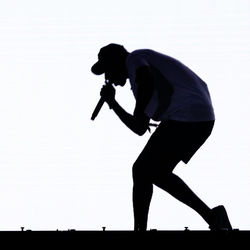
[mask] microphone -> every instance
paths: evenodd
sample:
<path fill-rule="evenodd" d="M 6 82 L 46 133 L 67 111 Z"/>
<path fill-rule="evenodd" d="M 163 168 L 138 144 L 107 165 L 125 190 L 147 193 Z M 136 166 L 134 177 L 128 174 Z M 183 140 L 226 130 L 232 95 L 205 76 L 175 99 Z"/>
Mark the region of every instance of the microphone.
<path fill-rule="evenodd" d="M 103 97 L 101 97 L 98 102 L 92 114 L 91 119 L 92 120 L 94 120 L 97 116 L 102 107 L 104 103 L 105 102 Z M 108 84 L 112 84 L 108 82 L 110 81 L 106 79 L 105 82 L 106 86 Z"/>

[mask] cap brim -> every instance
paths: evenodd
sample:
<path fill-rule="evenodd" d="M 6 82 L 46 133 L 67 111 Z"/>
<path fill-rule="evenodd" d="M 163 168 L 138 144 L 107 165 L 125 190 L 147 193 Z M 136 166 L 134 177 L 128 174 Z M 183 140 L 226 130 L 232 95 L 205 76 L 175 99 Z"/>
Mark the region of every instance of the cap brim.
<path fill-rule="evenodd" d="M 99 61 L 95 63 L 91 68 L 92 73 L 97 74 L 95 75 L 100 75 L 104 73 L 104 69 L 103 64 Z"/>

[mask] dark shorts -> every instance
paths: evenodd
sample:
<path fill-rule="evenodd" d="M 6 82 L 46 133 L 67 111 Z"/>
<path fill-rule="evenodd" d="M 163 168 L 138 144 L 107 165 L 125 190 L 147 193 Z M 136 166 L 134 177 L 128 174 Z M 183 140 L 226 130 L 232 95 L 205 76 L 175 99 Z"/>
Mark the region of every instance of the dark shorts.
<path fill-rule="evenodd" d="M 207 139 L 211 133 L 214 125 L 214 121 L 194 122 L 183 122 L 170 120 L 159 123 L 161 124 L 158 127 L 152 135 L 149 140 L 145 147 L 137 159 L 137 163 L 141 163 L 141 165 L 146 165 L 151 168 L 152 166 L 155 171 L 159 167 L 169 168 L 168 171 L 172 171 L 177 164 L 181 161 L 187 164 L 188 162 L 196 152 L 203 144 Z"/>

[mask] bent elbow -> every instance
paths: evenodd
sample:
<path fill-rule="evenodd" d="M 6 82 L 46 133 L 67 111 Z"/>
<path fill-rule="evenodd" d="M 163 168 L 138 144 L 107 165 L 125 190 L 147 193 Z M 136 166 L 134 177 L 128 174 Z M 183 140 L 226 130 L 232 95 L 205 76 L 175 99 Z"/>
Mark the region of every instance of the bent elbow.
<path fill-rule="evenodd" d="M 145 132 L 137 132 L 135 133 L 139 136 L 143 136 Z"/>
<path fill-rule="evenodd" d="M 139 136 L 140 136 L 144 135 L 147 130 L 148 129 L 139 129 L 136 131 L 134 132 Z"/>
<path fill-rule="evenodd" d="M 134 132 L 138 135 L 140 136 L 144 135 L 147 130 L 148 130 L 149 126 L 149 118 L 147 117 L 145 118 L 144 116 L 144 119 L 138 119 L 135 124 L 134 128 Z"/>

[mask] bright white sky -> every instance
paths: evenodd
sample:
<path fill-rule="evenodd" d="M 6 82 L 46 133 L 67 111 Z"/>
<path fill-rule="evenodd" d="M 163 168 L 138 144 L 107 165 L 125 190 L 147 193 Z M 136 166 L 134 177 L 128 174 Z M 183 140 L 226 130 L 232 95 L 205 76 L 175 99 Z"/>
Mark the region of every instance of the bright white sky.
<path fill-rule="evenodd" d="M 0 206 L 0 230 L 19 230 L 21 226 L 35 230 L 49 230 L 74 228 L 80 230 L 101 230 L 102 225 L 111 230 L 133 230 L 131 167 L 151 134 L 139 137 L 128 130 L 106 106 L 94 122 L 89 119 L 98 99 L 103 77 L 91 74 L 90 68 L 96 60 L 99 48 L 111 42 L 123 44 L 129 51 L 142 48 L 150 48 L 175 57 L 188 66 L 208 83 L 216 114 L 216 125 L 213 133 L 205 145 L 193 158 L 188 165 L 180 163 L 175 172 L 211 207 L 224 203 L 234 227 L 249 230 L 250 192 L 250 120 L 249 116 L 250 98 L 250 77 L 249 73 L 250 57 L 250 0 L 217 0 L 182 0 L 128 1 L 107 0 L 103 1 L 59 0 L 1 0 L 0 5 Z M 148 228 L 181 230 L 187 225 L 190 229 L 207 230 L 207 225 L 196 213 L 161 190 L 155 187 L 150 211 Z M 117 88 L 117 99 L 127 111 L 133 112 L 134 100 L 128 84 L 123 88 Z"/>

